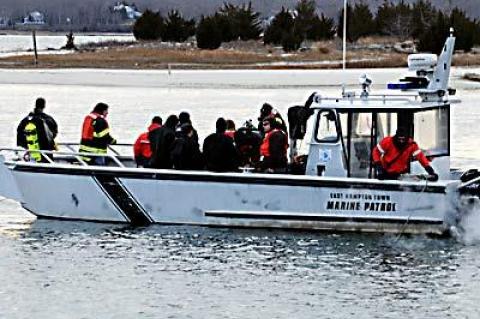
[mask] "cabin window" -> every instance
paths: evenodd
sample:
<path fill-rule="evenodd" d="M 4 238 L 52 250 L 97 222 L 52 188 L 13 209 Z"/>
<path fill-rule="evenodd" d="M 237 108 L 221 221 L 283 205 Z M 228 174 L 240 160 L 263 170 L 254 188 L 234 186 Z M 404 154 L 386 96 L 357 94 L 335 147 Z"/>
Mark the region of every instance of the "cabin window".
<path fill-rule="evenodd" d="M 355 177 L 368 177 L 370 171 L 370 167 L 372 143 L 372 133 L 374 133 L 373 128 L 374 122 L 372 113 L 351 113 L 351 133 L 349 137 L 348 149 L 350 156 L 349 155 L 350 163 L 350 176 Z"/>
<path fill-rule="evenodd" d="M 442 156 L 449 155 L 449 111 L 448 108 L 436 109 L 414 113 L 414 139 L 422 150 L 424 150 L 427 156 Z"/>
<path fill-rule="evenodd" d="M 338 142 L 338 135 L 336 117 L 336 113 L 332 110 L 321 110 L 318 115 L 317 120 L 317 131 L 316 138 L 318 142 Z"/>
<path fill-rule="evenodd" d="M 395 135 L 397 128 L 397 114 L 395 113 L 378 113 L 377 116 L 377 129 L 376 134 L 377 132 L 376 141 L 377 143 L 381 141 L 384 137 L 391 136 Z"/>

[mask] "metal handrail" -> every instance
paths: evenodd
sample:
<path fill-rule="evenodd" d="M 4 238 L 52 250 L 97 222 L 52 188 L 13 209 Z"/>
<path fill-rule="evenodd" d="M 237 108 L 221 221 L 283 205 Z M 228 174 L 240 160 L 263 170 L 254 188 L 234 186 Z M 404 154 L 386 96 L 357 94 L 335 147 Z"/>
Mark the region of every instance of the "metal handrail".
<path fill-rule="evenodd" d="M 90 166 L 81 158 L 86 156 L 91 157 L 99 157 L 108 158 L 112 160 L 116 164 L 120 167 L 125 167 L 122 162 L 118 159 L 116 155 L 108 154 L 102 154 L 82 152 L 74 152 L 76 151 L 68 152 L 61 151 L 43 150 L 31 150 L 20 148 L 0 148 L 0 152 L 4 151 L 9 152 L 13 152 L 18 155 L 17 153 L 22 152 L 26 154 L 35 153 L 39 153 L 47 160 L 49 164 L 55 164 L 54 160 L 51 159 L 48 155 L 57 155 L 72 156 L 84 166 Z M 69 144 L 67 143 L 62 143 L 58 145 L 66 146 Z"/>

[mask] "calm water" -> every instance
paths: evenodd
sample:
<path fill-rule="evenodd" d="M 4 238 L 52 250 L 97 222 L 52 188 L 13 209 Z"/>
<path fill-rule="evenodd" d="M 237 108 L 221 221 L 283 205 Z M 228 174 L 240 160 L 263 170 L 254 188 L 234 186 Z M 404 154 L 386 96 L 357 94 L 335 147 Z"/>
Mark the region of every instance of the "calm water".
<path fill-rule="evenodd" d="M 468 245 L 452 240 L 386 235 L 330 234 L 260 230 L 219 229 L 192 227 L 155 226 L 135 229 L 123 226 L 37 220 L 11 201 L 2 199 L 0 206 L 0 318 L 436 318 L 478 318 L 480 314 L 480 247 L 475 239 Z M 132 142 L 154 114 L 165 117 L 172 112 L 189 111 L 201 138 L 212 132 L 217 116 L 229 117 L 239 124 L 247 119 L 255 119 L 261 104 L 268 100 L 284 114 L 288 106 L 303 101 L 314 90 L 328 95 L 339 93 L 329 85 L 343 81 L 339 72 L 297 72 L 174 72 L 170 76 L 164 71 L 139 72 L 78 70 L 74 71 L 0 71 L 0 145 L 13 145 L 16 123 L 31 109 L 36 96 L 47 98 L 47 111 L 59 121 L 62 141 L 77 141 L 83 117 L 98 100 L 111 104 L 109 117 L 114 135 L 122 142 Z M 453 124 L 453 162 L 458 166 L 480 167 L 480 152 L 477 139 L 480 110 L 476 102 L 480 93 L 479 87 L 455 78 L 454 82 L 464 103 L 455 108 Z M 374 80 L 378 87 L 399 70 L 373 70 Z M 359 72 L 349 71 L 354 78 L 353 85 Z M 466 70 L 455 70 L 456 77 Z M 178 201 L 189 194 L 179 194 Z"/>

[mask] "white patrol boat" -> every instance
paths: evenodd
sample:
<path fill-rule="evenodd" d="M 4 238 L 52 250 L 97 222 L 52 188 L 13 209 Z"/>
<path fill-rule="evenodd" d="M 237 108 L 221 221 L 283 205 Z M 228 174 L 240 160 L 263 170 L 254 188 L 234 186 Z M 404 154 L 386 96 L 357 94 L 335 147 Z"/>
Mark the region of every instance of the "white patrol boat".
<path fill-rule="evenodd" d="M 389 87 L 405 90 L 401 95 L 374 95 L 369 93 L 370 79 L 363 77 L 361 94 L 343 91 L 340 97 L 328 98 L 316 95 L 312 105 L 292 107 L 289 115 L 291 143 L 292 174 L 227 173 L 216 173 L 205 171 L 185 171 L 136 168 L 132 158 L 115 152 L 106 155 L 108 166 L 90 166 L 85 163 L 74 145 L 63 145 L 64 151 L 55 152 L 41 151 L 48 163 L 36 163 L 23 160 L 22 154 L 29 151 L 14 149 L 2 149 L 0 160 L 0 195 L 16 200 L 27 210 L 39 217 L 100 222 L 116 222 L 143 225 L 153 223 L 240 227 L 261 227 L 341 231 L 388 232 L 444 234 L 478 203 L 480 194 L 480 173 L 475 170 L 466 172 L 450 169 L 450 109 L 454 101 L 449 98 L 455 91 L 448 88 L 448 83 L 455 39 L 450 35 L 439 58 L 431 55 L 414 55 L 409 58 L 409 68 L 417 74 Z M 393 135 L 399 125 L 411 128 L 414 138 L 430 159 L 440 178 L 437 182 L 422 177 L 423 169 L 416 161 L 411 164 L 410 173 L 399 180 L 380 180 L 376 178 L 371 159 L 372 148 L 385 136 Z M 304 137 L 307 120 L 313 128 L 308 153 L 301 157 L 296 147 L 298 140 Z M 53 154 L 54 161 L 44 155 Z"/>

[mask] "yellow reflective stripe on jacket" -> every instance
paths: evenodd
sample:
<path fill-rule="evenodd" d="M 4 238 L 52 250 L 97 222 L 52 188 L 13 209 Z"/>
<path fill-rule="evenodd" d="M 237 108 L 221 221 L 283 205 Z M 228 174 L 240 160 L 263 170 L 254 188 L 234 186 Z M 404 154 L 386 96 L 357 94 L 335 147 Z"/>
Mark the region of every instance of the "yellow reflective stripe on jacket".
<path fill-rule="evenodd" d="M 79 150 L 79 152 L 93 153 L 96 154 L 105 154 L 107 153 L 107 149 L 106 148 L 104 149 L 97 148 L 83 145 L 80 145 Z"/>
<path fill-rule="evenodd" d="M 36 162 L 40 162 L 42 158 L 42 156 L 40 152 L 35 152 L 41 149 L 38 140 L 38 136 L 36 126 L 34 123 L 28 123 L 25 127 L 24 132 L 26 136 L 27 146 L 30 155 Z"/>
<path fill-rule="evenodd" d="M 96 138 L 101 138 L 109 134 L 110 131 L 109 128 L 106 128 L 106 129 L 102 131 L 97 133 L 98 132 L 94 132 L 93 135 Z"/>

